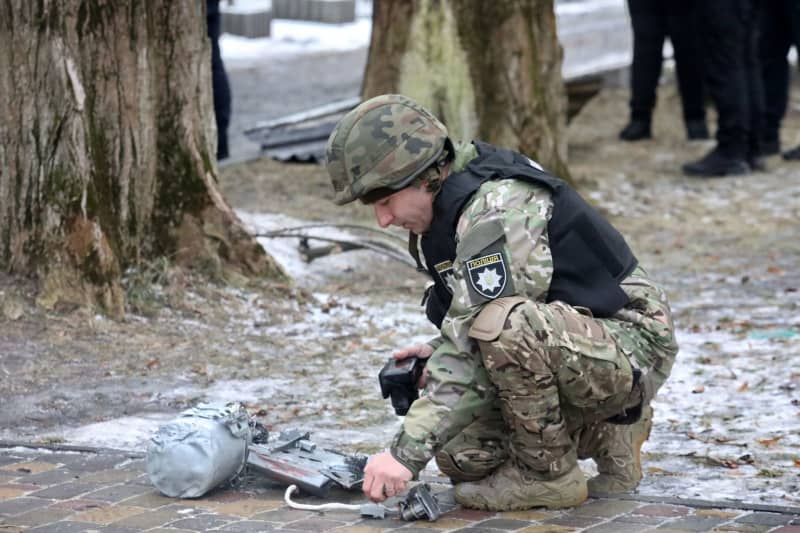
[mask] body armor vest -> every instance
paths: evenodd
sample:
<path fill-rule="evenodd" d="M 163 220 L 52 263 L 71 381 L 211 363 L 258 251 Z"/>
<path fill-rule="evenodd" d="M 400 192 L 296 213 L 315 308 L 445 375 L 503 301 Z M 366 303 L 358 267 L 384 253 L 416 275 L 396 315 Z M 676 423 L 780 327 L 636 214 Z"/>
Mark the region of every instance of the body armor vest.
<path fill-rule="evenodd" d="M 588 308 L 597 317 L 609 317 L 628 303 L 628 297 L 619 285 L 637 267 L 637 260 L 620 233 L 566 183 L 533 166 L 528 158 L 516 152 L 475 141 L 478 154 L 462 171 L 448 176 L 434 202 L 432 222 L 428 232 L 421 238 L 421 246 L 427 268 L 434 281 L 427 298 L 426 315 L 439 328 L 452 300 L 452 294 L 435 267 L 456 258 L 456 225 L 463 210 L 480 186 L 490 180 L 513 178 L 548 188 L 551 192 L 553 204 L 552 216 L 547 227 L 553 263 L 553 274 L 546 298 L 547 302 L 559 300 L 571 305 Z"/>

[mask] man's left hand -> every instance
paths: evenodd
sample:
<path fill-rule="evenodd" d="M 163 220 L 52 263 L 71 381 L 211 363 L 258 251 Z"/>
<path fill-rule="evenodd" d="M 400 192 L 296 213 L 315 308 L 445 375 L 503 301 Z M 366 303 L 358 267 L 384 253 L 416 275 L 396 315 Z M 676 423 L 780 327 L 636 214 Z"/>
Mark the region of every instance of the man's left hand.
<path fill-rule="evenodd" d="M 364 472 L 363 492 L 372 502 L 382 502 L 388 498 L 404 492 L 408 483 L 413 477 L 411 471 L 393 457 L 390 452 L 382 452 L 371 457 L 366 466 Z"/>

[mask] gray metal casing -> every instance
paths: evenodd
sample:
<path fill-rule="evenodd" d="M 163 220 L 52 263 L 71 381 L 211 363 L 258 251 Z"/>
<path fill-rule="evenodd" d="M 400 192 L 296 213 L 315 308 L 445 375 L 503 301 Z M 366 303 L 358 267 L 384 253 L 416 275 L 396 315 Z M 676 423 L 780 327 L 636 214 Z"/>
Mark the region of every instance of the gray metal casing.
<path fill-rule="evenodd" d="M 147 472 L 153 485 L 164 494 L 171 497 L 190 498 L 200 497 L 212 489 L 235 478 L 246 465 L 248 446 L 252 440 L 248 414 L 243 405 L 236 403 L 221 404 L 203 404 L 182 412 L 178 418 L 159 428 L 150 441 L 147 452 L 146 463 Z"/>

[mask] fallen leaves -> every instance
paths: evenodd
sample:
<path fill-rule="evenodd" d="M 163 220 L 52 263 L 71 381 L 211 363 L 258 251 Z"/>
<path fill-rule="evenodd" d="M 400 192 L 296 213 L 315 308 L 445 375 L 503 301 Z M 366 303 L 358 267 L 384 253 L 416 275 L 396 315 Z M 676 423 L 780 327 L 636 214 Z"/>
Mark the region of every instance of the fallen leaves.
<path fill-rule="evenodd" d="M 778 437 L 769 438 L 757 439 L 757 442 L 763 446 L 767 448 L 771 448 L 777 445 L 778 441 L 780 441 L 781 437 L 781 436 L 776 436 Z"/>

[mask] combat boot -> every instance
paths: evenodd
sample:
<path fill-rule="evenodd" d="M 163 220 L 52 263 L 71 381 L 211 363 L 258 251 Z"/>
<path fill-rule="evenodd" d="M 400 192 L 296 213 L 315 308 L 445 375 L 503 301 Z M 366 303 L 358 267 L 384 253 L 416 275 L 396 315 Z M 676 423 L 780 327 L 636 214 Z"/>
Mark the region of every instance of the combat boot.
<path fill-rule="evenodd" d="M 631 491 L 637 487 L 642 477 L 640 453 L 641 447 L 648 438 L 652 427 L 652 407 L 648 406 L 643 409 L 641 417 L 636 423 L 628 425 L 618 425 L 607 423 L 596 426 L 598 442 L 591 454 L 592 459 L 596 462 L 599 474 L 588 481 L 588 491 L 594 497 L 601 497 Z"/>
<path fill-rule="evenodd" d="M 491 511 L 503 511 L 524 510 L 537 507 L 544 507 L 550 509 L 558 509 L 578 506 L 588 498 L 586 478 L 577 465 L 565 474 L 552 480 L 540 480 L 533 477 L 526 471 L 515 466 L 512 461 L 508 461 L 493 474 L 477 482 L 466 482 L 456 485 L 454 492 L 456 502 L 468 508 Z"/>

